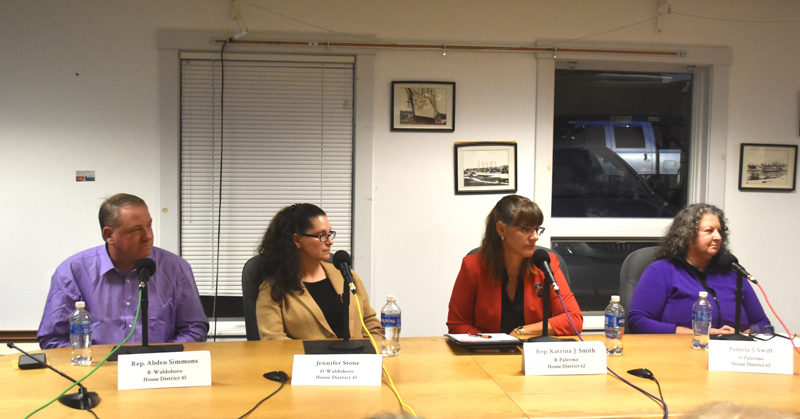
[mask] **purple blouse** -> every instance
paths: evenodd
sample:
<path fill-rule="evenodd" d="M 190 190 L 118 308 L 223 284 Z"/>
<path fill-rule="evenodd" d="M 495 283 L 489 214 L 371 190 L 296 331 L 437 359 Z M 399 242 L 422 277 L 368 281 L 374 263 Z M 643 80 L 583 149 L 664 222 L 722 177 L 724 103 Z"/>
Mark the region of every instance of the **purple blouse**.
<path fill-rule="evenodd" d="M 119 344 L 130 333 L 136 313 L 139 296 L 137 271 L 133 270 L 125 274 L 116 269 L 103 245 L 80 252 L 61 263 L 52 276 L 50 289 L 37 336 L 42 349 L 70 346 L 68 317 L 75 308 L 75 301 L 83 300 L 92 318 L 92 344 Z M 156 272 L 148 281 L 149 297 L 149 343 L 204 341 L 208 330 L 208 322 L 203 310 L 190 265 L 185 260 L 174 254 L 154 246 L 149 257 L 156 263 Z M 141 313 L 135 331 L 128 343 L 141 343 Z"/>
<path fill-rule="evenodd" d="M 692 328 L 692 306 L 697 301 L 699 291 L 705 290 L 699 281 L 692 276 L 685 268 L 667 259 L 653 261 L 644 271 L 634 291 L 630 305 L 627 324 L 633 333 L 674 334 L 677 326 Z M 709 300 L 713 306 L 712 327 L 719 328 L 723 325 L 735 326 L 735 303 L 736 275 L 730 271 L 708 271 L 706 279 L 708 287 L 716 292 L 716 300 L 709 292 Z M 743 289 L 743 301 L 740 321 L 742 330 L 770 324 L 750 284 L 746 280 Z"/>

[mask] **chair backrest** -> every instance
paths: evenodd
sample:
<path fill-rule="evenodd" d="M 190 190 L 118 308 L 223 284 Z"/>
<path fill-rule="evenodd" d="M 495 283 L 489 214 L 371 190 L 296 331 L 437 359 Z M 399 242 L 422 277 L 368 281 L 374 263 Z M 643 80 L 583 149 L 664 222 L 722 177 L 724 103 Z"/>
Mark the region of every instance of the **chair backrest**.
<path fill-rule="evenodd" d="M 568 269 L 567 265 L 561 255 L 554 251 L 549 248 L 542 246 L 536 246 L 537 249 L 543 249 L 556 255 L 559 262 L 559 266 L 566 280 L 568 285 L 571 285 L 570 277 L 569 276 Z M 467 255 L 478 253 L 480 251 L 480 247 L 470 250 Z"/>
<path fill-rule="evenodd" d="M 256 313 L 256 302 L 258 295 L 259 286 L 264 277 L 261 271 L 263 256 L 259 254 L 249 259 L 245 264 L 242 271 L 243 310 L 246 330 L 246 336 L 248 341 L 255 341 L 260 340 L 260 334 L 258 328 Z"/>
<path fill-rule="evenodd" d="M 620 275 L 619 290 L 621 302 L 626 311 L 630 309 L 630 304 L 633 292 L 643 272 L 647 266 L 655 260 L 655 256 L 658 246 L 651 246 L 635 250 L 628 255 L 623 261 L 620 271 Z"/>

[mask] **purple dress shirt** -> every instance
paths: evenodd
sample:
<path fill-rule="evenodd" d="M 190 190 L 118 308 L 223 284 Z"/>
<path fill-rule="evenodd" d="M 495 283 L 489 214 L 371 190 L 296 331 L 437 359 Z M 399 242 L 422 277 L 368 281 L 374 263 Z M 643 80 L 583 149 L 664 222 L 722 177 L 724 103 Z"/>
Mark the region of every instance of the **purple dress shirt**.
<path fill-rule="evenodd" d="M 627 324 L 633 333 L 674 334 L 677 326 L 692 328 L 692 306 L 697 301 L 699 291 L 705 290 L 699 281 L 689 274 L 685 268 L 667 259 L 653 261 L 644 271 L 634 291 L 630 305 Z M 730 271 L 716 271 L 708 270 L 706 279 L 708 287 L 716 292 L 716 301 L 709 292 L 709 300 L 713 306 L 712 319 L 712 327 L 719 328 L 723 325 L 735 326 L 735 301 L 736 275 Z M 741 329 L 745 330 L 757 326 L 762 327 L 770 323 L 750 284 L 745 280 L 743 287 L 743 301 L 741 313 Z"/>
<path fill-rule="evenodd" d="M 139 297 L 137 272 L 122 273 L 114 266 L 104 244 L 81 252 L 69 258 L 59 265 L 52 277 L 50 289 L 37 335 L 40 347 L 44 349 L 70 346 L 68 317 L 74 309 L 76 301 L 85 301 L 87 309 L 92 317 L 92 344 L 119 344 L 130 333 L 136 313 Z M 149 299 L 149 343 L 205 341 L 209 326 L 199 296 L 190 265 L 183 258 L 154 246 L 149 257 L 156 263 L 156 272 L 148 281 Z M 135 330 L 128 343 L 141 343 L 142 331 L 140 314 Z"/>

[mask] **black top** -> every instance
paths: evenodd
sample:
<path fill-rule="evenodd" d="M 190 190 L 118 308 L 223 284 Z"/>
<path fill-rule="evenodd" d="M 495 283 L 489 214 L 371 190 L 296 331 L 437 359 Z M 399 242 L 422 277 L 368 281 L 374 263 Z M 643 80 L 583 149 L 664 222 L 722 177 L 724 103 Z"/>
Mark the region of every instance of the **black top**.
<path fill-rule="evenodd" d="M 337 294 L 328 277 L 318 282 L 305 282 L 304 285 L 322 311 L 327 322 L 338 338 L 342 338 L 343 320 L 343 312 L 341 296 Z"/>
<path fill-rule="evenodd" d="M 508 275 L 504 271 L 502 279 L 501 302 L 501 332 L 506 333 L 511 333 L 514 328 L 525 324 L 524 315 L 524 271 L 518 276 L 517 287 L 515 294 L 514 301 L 511 301 L 506 290 L 508 282 Z"/>

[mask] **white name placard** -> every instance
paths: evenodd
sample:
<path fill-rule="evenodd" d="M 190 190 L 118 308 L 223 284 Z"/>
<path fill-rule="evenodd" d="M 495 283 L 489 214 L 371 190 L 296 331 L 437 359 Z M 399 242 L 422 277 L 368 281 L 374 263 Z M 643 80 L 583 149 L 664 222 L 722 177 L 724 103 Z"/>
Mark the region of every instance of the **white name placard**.
<path fill-rule="evenodd" d="M 744 341 L 722 340 L 710 340 L 708 348 L 708 371 L 723 371 L 757 373 L 784 374 L 793 374 L 794 367 L 792 362 L 794 361 L 791 343 L 784 339 L 774 338 L 769 341 Z"/>
<path fill-rule="evenodd" d="M 525 375 L 573 375 L 606 374 L 606 353 L 605 346 L 602 342 L 594 341 L 586 341 L 584 342 L 524 342 L 523 347 L 523 369 Z"/>
<path fill-rule="evenodd" d="M 118 355 L 118 390 L 199 386 L 211 386 L 211 363 L 209 351 L 187 351 L 185 352 L 168 352 L 141 354 Z"/>
<path fill-rule="evenodd" d="M 294 355 L 291 383 L 292 386 L 305 385 L 368 386 L 381 386 L 382 369 L 382 355 L 376 354 L 336 354 L 314 355 L 299 355 Z"/>

